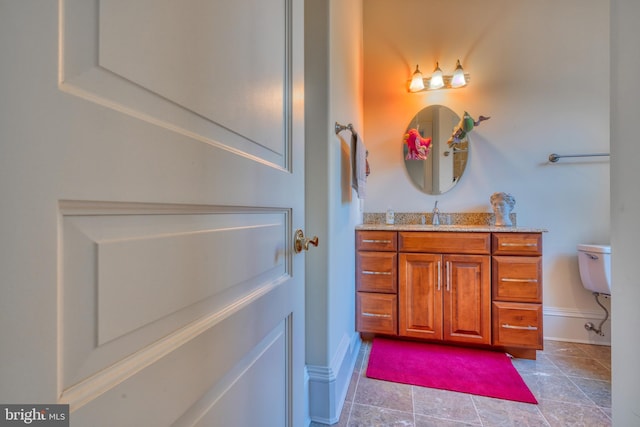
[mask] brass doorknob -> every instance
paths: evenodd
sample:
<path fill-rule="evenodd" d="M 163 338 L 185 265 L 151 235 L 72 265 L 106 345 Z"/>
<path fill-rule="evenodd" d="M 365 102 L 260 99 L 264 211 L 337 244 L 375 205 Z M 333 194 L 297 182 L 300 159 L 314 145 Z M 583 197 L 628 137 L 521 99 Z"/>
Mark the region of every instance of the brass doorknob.
<path fill-rule="evenodd" d="M 296 253 L 300 253 L 303 250 L 309 250 L 309 243 L 317 247 L 319 239 L 316 235 L 312 238 L 306 238 L 302 230 L 298 229 L 295 233 L 294 238 L 294 249 Z"/>

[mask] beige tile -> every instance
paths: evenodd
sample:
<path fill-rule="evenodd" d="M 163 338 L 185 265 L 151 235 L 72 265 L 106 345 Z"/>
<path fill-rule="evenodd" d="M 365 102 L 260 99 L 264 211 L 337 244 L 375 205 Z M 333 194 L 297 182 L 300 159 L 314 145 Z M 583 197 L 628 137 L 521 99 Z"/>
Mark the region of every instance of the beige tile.
<path fill-rule="evenodd" d="M 345 402 L 338 423 L 330 425 L 333 427 L 347 427 L 350 414 L 351 410 L 351 402 Z M 309 427 L 325 427 L 328 425 L 321 423 L 315 422 L 311 422 Z"/>
<path fill-rule="evenodd" d="M 569 379 L 577 385 L 583 393 L 599 407 L 607 408 L 611 408 L 611 383 L 607 381 L 594 380 L 576 377 L 569 377 Z"/>
<path fill-rule="evenodd" d="M 611 426 L 611 419 L 601 410 L 598 407 L 577 405 L 564 402 L 546 401 L 542 401 L 539 406 L 541 411 L 551 427 L 579 426 L 584 427 L 606 427 Z"/>
<path fill-rule="evenodd" d="M 362 370 L 366 369 L 367 356 L 370 350 L 370 341 L 363 341 L 360 348 L 355 364 L 354 372 L 358 373 Z"/>
<path fill-rule="evenodd" d="M 370 353 L 371 349 L 371 342 L 367 342 L 367 344 L 362 355 L 362 364 L 361 369 L 359 374 L 363 377 L 366 377 L 366 372 L 369 360 Z"/>
<path fill-rule="evenodd" d="M 544 351 L 540 353 L 547 355 L 573 356 L 577 357 L 586 357 L 588 356 L 582 348 L 580 344 L 567 342 L 553 341 L 546 340 L 544 343 Z"/>
<path fill-rule="evenodd" d="M 406 426 L 410 427 L 414 426 L 414 418 L 412 413 L 402 412 L 374 406 L 357 404 L 353 404 L 348 423 L 348 427 L 385 427 Z"/>
<path fill-rule="evenodd" d="M 596 360 L 601 364 L 610 370 L 611 370 L 611 346 L 596 345 L 584 344 L 580 344 L 580 348 L 587 354 L 592 358 Z"/>
<path fill-rule="evenodd" d="M 595 360 L 610 371 L 611 371 L 612 366 L 611 363 L 611 359 L 593 359 Z"/>
<path fill-rule="evenodd" d="M 415 426 L 418 427 L 465 427 L 463 426 L 472 427 L 478 426 L 481 424 L 475 424 L 459 422 L 446 420 L 430 417 L 419 415 L 415 415 Z"/>
<path fill-rule="evenodd" d="M 539 353 L 536 360 L 522 359 L 512 359 L 512 363 L 521 375 L 528 373 L 545 373 L 551 375 L 560 375 L 562 374 L 559 368 L 553 363 L 549 359 L 546 355 Z"/>
<path fill-rule="evenodd" d="M 351 411 L 352 403 L 350 402 L 345 402 L 344 406 L 343 407 L 341 415 L 338 423 L 333 425 L 333 427 L 347 427 L 348 423 L 348 421 Z"/>
<path fill-rule="evenodd" d="M 577 344 L 577 346 L 592 358 L 596 359 L 611 360 L 611 347 L 602 345 L 582 344 Z"/>
<path fill-rule="evenodd" d="M 478 411 L 483 426 L 489 427 L 516 427 L 514 426 L 523 427 L 549 427 L 537 405 L 503 400 L 479 396 L 473 396 L 473 401 Z"/>
<path fill-rule="evenodd" d="M 607 368 L 596 360 L 591 358 L 556 355 L 548 355 L 549 359 L 566 375 L 607 381 L 611 381 L 611 370 Z"/>
<path fill-rule="evenodd" d="M 415 413 L 435 418 L 472 424 L 480 424 L 480 420 L 470 395 L 466 394 L 436 389 L 413 386 L 413 398 L 415 409 Z"/>
<path fill-rule="evenodd" d="M 359 375 L 355 370 L 352 374 L 352 375 L 345 400 L 349 402 L 351 402 L 354 400 L 356 389 L 358 383 Z"/>
<path fill-rule="evenodd" d="M 539 373 L 532 373 L 522 374 L 522 377 L 538 401 L 541 399 L 546 399 L 583 404 L 589 405 L 593 403 L 577 385 L 564 375 L 552 375 L 537 372 Z"/>
<path fill-rule="evenodd" d="M 413 404 L 410 385 L 396 383 L 372 379 L 361 376 L 359 379 L 354 400 L 354 403 L 363 404 L 412 413 L 413 411 Z"/>

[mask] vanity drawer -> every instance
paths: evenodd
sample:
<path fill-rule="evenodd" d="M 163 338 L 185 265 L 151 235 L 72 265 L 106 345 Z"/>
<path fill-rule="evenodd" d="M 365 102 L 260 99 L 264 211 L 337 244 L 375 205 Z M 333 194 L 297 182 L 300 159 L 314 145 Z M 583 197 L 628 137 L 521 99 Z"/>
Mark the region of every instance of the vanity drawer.
<path fill-rule="evenodd" d="M 361 292 L 357 292 L 356 299 L 356 327 L 359 332 L 388 334 L 393 335 L 397 334 L 397 296 L 394 294 L 385 294 Z"/>
<path fill-rule="evenodd" d="M 490 233 L 468 232 L 420 232 L 399 232 L 398 241 L 399 252 L 420 252 L 450 254 L 489 254 L 491 246 Z"/>
<path fill-rule="evenodd" d="M 387 293 L 395 293 L 397 290 L 397 252 L 358 252 L 356 259 L 356 282 L 358 291 L 363 291 Z"/>
<path fill-rule="evenodd" d="M 492 250 L 494 255 L 542 255 L 542 237 L 541 233 L 492 233 Z"/>
<path fill-rule="evenodd" d="M 493 256 L 492 261 L 492 291 L 494 300 L 542 303 L 542 257 Z"/>
<path fill-rule="evenodd" d="M 509 346 L 539 349 L 543 349 L 542 312 L 542 304 L 515 303 L 499 302 L 493 301 L 493 345 L 509 347 Z"/>
<path fill-rule="evenodd" d="M 360 230 L 356 232 L 356 251 L 397 251 L 397 232 L 393 231 L 370 231 Z"/>

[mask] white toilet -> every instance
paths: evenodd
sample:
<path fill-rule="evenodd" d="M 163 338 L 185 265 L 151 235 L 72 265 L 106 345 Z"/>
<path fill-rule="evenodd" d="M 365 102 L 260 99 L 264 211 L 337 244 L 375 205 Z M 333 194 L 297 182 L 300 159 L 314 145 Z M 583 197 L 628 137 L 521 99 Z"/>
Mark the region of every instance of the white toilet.
<path fill-rule="evenodd" d="M 608 299 L 611 294 L 611 250 L 610 245 L 577 244 L 578 253 L 579 269 L 582 283 L 585 288 L 593 293 L 597 304 L 605 311 L 605 317 L 596 328 L 592 322 L 587 322 L 584 326 L 587 331 L 592 331 L 604 337 L 603 325 L 609 317 L 609 313 L 607 309 L 599 300 L 600 295 Z"/>
<path fill-rule="evenodd" d="M 582 283 L 584 287 L 594 293 L 600 294 L 611 295 L 611 248 L 609 245 L 577 244 L 578 253 L 579 269 Z"/>

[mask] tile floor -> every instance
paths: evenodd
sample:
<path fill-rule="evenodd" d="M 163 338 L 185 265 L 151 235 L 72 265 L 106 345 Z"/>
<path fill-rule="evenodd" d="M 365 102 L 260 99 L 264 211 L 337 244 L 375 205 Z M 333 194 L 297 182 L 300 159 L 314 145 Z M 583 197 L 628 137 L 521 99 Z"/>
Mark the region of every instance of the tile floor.
<path fill-rule="evenodd" d="M 545 341 L 544 350 L 537 353 L 537 360 L 514 359 L 513 363 L 539 402 L 535 405 L 375 380 L 366 377 L 366 369 L 371 342 L 364 341 L 362 345 L 339 422 L 333 426 L 363 427 L 384 426 L 445 427 L 474 426 L 544 426 L 559 427 L 571 426 L 594 427 L 611 426 L 611 374 L 610 347 L 552 341 Z M 311 423 L 311 427 L 319 427 L 323 424 Z"/>

